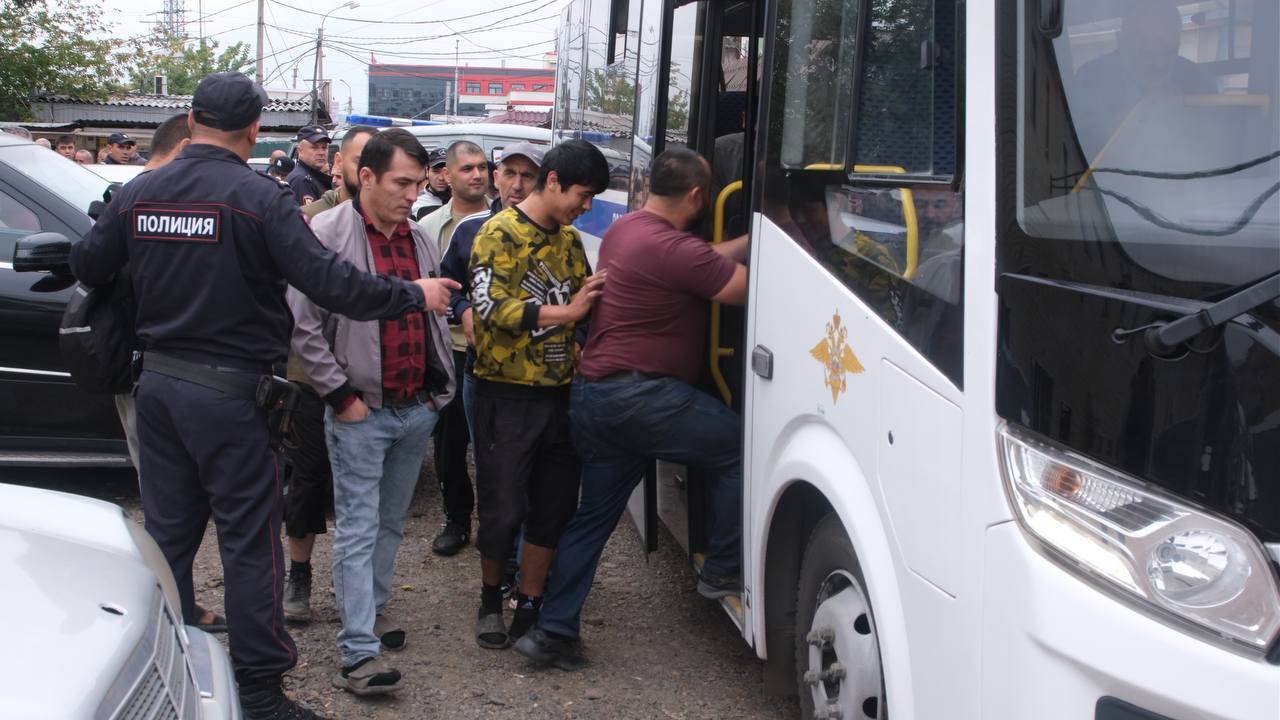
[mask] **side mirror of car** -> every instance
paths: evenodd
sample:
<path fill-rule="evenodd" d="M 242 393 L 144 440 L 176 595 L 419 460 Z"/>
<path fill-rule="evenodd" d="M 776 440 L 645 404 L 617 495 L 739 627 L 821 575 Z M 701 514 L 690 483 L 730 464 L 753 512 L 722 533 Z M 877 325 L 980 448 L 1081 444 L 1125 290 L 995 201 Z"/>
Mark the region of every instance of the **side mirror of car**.
<path fill-rule="evenodd" d="M 51 272 L 57 275 L 70 277 L 72 275 L 69 265 L 69 258 L 71 243 L 64 234 L 53 232 L 42 232 L 21 237 L 16 241 L 12 264 L 15 272 Z"/>

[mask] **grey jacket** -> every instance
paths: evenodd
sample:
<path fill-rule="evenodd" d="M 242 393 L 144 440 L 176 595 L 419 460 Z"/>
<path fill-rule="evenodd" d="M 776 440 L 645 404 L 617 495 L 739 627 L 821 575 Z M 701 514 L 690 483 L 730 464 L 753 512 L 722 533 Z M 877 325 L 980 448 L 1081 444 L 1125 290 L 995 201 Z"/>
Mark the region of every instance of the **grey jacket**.
<path fill-rule="evenodd" d="M 382 408 L 382 365 L 379 321 L 355 321 L 320 308 L 292 286 L 288 288 L 287 301 L 295 320 L 292 338 L 292 349 L 311 384 L 323 398 L 348 383 L 361 393 L 364 402 L 371 408 Z M 342 258 L 368 272 L 374 265 L 363 219 L 351 202 L 344 202 L 333 209 L 317 215 L 310 226 L 320 240 Z M 443 316 L 426 311 L 429 351 L 448 376 L 445 392 L 431 396 L 435 409 L 443 408 L 454 395 L 456 381 L 448 326 Z M 436 243 L 425 235 L 416 223 L 409 221 L 421 277 L 440 277 L 440 253 Z"/>

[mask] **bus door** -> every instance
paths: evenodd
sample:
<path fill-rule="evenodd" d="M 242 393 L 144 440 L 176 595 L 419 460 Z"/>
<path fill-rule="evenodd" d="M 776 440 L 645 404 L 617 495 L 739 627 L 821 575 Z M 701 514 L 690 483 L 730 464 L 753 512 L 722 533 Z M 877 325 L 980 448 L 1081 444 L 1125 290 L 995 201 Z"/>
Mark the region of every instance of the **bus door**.
<path fill-rule="evenodd" d="M 714 203 L 699 232 L 711 242 L 740 236 L 747 231 L 751 161 L 758 94 L 760 33 L 763 4 L 760 0 L 732 0 L 724 3 L 701 0 L 668 8 L 659 87 L 658 124 L 661 130 L 656 151 L 683 145 L 698 152 L 712 165 L 713 197 L 723 193 L 724 202 Z M 655 508 L 644 508 L 650 518 L 654 510 L 696 563 L 700 564 L 712 521 L 711 483 L 704 482 L 698 470 L 659 461 L 656 468 Z M 705 371 L 700 387 L 736 409 L 741 409 L 745 315 L 740 308 L 710 307 Z M 741 622 L 741 605 L 735 597 L 727 604 L 732 616 Z"/>

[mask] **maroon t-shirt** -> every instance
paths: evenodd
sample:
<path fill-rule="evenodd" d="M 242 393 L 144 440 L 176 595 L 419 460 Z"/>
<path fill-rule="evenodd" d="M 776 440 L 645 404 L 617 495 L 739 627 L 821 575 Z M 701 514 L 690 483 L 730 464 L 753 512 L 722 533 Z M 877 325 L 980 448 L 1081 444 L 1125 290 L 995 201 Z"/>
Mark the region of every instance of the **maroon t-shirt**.
<path fill-rule="evenodd" d="M 636 371 L 674 377 L 693 384 L 704 361 L 707 326 L 706 301 L 726 287 L 736 269 L 736 263 L 714 251 L 708 243 L 697 236 L 677 229 L 655 213 L 642 210 L 622 216 L 605 232 L 596 269 L 608 269 L 604 292 L 595 304 L 590 320 L 590 329 L 579 371 L 589 379 L 598 379 L 620 371 Z"/>

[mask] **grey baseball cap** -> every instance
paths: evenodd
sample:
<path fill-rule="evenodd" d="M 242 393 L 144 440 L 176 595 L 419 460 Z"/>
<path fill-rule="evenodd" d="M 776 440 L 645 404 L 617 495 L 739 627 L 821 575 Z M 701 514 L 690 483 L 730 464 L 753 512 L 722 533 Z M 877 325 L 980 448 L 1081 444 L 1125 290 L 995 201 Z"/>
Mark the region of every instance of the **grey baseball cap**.
<path fill-rule="evenodd" d="M 544 155 L 544 149 L 538 146 L 525 142 L 510 145 L 503 148 L 500 155 L 499 164 L 505 161 L 507 158 L 519 155 L 527 158 L 536 166 L 540 168 Z"/>

